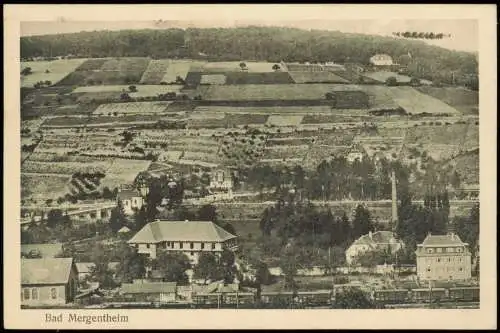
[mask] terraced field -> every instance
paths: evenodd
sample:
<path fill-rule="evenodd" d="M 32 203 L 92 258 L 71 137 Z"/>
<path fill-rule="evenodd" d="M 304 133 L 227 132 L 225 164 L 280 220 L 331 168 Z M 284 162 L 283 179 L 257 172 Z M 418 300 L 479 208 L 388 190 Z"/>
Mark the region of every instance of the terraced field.
<path fill-rule="evenodd" d="M 184 80 L 189 72 L 192 66 L 196 66 L 203 63 L 203 62 L 184 61 L 180 60 L 172 60 L 169 64 L 165 73 L 163 77 L 160 82 L 164 82 L 168 84 L 176 83 L 177 76 Z"/>
<path fill-rule="evenodd" d="M 311 83 L 343 83 L 347 84 L 351 82 L 333 73 L 328 71 L 320 72 L 294 71 L 290 71 L 289 74 L 294 83 L 300 84 Z"/>
<path fill-rule="evenodd" d="M 414 114 L 424 113 L 439 114 L 445 114 L 458 115 L 460 112 L 446 103 L 444 103 L 437 99 L 425 94 L 423 94 L 411 87 L 388 87 L 389 94 L 397 104 L 409 113 Z"/>
<path fill-rule="evenodd" d="M 436 126 L 422 126 L 409 128 L 407 133 L 406 142 L 411 143 L 434 144 L 457 144 L 460 139 L 466 135 L 467 125 L 465 124 L 452 124 L 454 125 Z"/>
<path fill-rule="evenodd" d="M 25 200 L 31 200 L 29 199 L 40 200 L 55 199 L 69 192 L 67 186 L 71 178 L 71 175 L 54 175 L 32 174 L 21 173 L 21 197 Z"/>
<path fill-rule="evenodd" d="M 237 85 L 260 84 L 293 84 L 294 81 L 288 72 L 229 72 L 225 74 L 226 78 L 226 85 Z"/>
<path fill-rule="evenodd" d="M 208 62 L 201 66 L 201 70 L 204 72 L 241 72 L 240 61 L 231 61 L 229 62 Z M 252 73 L 260 73 L 275 72 L 272 68 L 276 63 L 263 62 L 259 62 L 243 61 L 246 65 L 246 71 Z"/>
<path fill-rule="evenodd" d="M 267 120 L 266 124 L 272 126 L 280 126 L 278 127 L 293 126 L 295 127 L 302 123 L 303 116 L 289 115 L 283 115 L 285 116 L 277 115 L 270 115 Z"/>
<path fill-rule="evenodd" d="M 62 60 L 44 61 L 21 62 L 21 71 L 29 66 L 32 70 L 32 74 L 21 76 L 21 87 L 33 87 L 34 84 L 40 81 L 51 81 L 52 85 L 56 84 L 72 72 L 74 72 L 77 67 L 84 63 L 86 59 L 60 59 Z"/>

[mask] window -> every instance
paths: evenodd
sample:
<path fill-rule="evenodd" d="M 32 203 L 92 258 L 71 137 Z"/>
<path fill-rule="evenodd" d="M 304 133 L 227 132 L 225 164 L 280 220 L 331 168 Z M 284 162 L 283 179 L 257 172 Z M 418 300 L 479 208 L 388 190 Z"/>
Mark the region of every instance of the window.
<path fill-rule="evenodd" d="M 27 300 L 31 299 L 30 298 L 30 290 L 28 289 L 24 289 L 23 291 L 24 295 L 24 299 Z"/>
<path fill-rule="evenodd" d="M 429 253 L 433 253 L 433 249 L 427 249 L 428 254 Z"/>
<path fill-rule="evenodd" d="M 440 253 L 442 252 L 442 248 L 437 248 L 437 252 Z"/>
<path fill-rule="evenodd" d="M 183 243 L 182 242 L 178 243 L 180 244 L 180 249 L 183 249 Z"/>
<path fill-rule="evenodd" d="M 437 262 L 440 262 L 440 258 L 437 258 Z"/>
<path fill-rule="evenodd" d="M 194 252 L 191 252 L 191 256 L 194 256 Z"/>
<path fill-rule="evenodd" d="M 192 243 L 190 243 L 190 249 L 193 249 L 194 248 L 194 244 Z"/>
<path fill-rule="evenodd" d="M 451 258 L 448 258 L 448 262 L 451 262 Z"/>
<path fill-rule="evenodd" d="M 55 288 L 51 288 L 50 292 L 51 296 L 51 299 L 56 299 L 57 297 L 57 289 Z"/>
<path fill-rule="evenodd" d="M 204 245 L 206 244 L 202 243 L 201 244 L 201 249 L 204 249 Z"/>
<path fill-rule="evenodd" d="M 38 298 L 38 290 L 37 288 L 33 288 L 32 291 L 32 295 L 31 295 L 33 300 L 37 300 Z"/>
<path fill-rule="evenodd" d="M 216 245 L 214 242 L 212 245 L 212 250 L 215 250 L 216 246 Z"/>
<path fill-rule="evenodd" d="M 149 249 L 150 248 L 150 244 L 146 244 L 146 248 Z"/>

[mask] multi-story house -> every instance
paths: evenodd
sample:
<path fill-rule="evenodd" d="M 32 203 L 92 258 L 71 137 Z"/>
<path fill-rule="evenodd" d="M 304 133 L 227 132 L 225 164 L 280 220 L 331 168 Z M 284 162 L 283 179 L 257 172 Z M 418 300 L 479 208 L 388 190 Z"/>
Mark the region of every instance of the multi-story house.
<path fill-rule="evenodd" d="M 416 254 L 417 268 L 417 275 L 420 280 L 466 280 L 471 278 L 471 255 L 467 243 L 462 242 L 459 236 L 454 233 L 449 233 L 445 235 L 433 235 L 429 234 L 422 243 L 417 246 Z"/>
<path fill-rule="evenodd" d="M 386 54 L 376 54 L 370 58 L 370 63 L 375 66 L 389 66 L 393 65 L 393 58 Z"/>
<path fill-rule="evenodd" d="M 135 210 L 140 210 L 144 204 L 144 199 L 138 191 L 130 189 L 121 189 L 118 194 L 117 197 L 118 202 L 120 202 L 124 210 L 125 214 L 129 215 L 133 214 Z"/>
<path fill-rule="evenodd" d="M 395 253 L 404 246 L 403 242 L 397 239 L 396 238 L 393 232 L 387 231 L 378 231 L 376 232 L 369 232 L 368 234 L 360 236 L 359 238 L 355 240 L 351 246 L 345 251 L 346 257 L 346 261 L 348 265 L 352 265 L 356 263 L 356 259 L 363 254 L 369 252 L 390 250 L 391 253 Z"/>
<path fill-rule="evenodd" d="M 236 236 L 228 232 L 211 221 L 167 221 L 157 220 L 147 224 L 128 241 L 128 243 L 138 249 L 138 253 L 147 254 L 150 258 L 155 259 L 160 251 L 165 251 L 183 253 L 189 258 L 192 264 L 197 264 L 200 253 L 209 252 L 219 255 L 226 248 L 233 251 L 237 249 Z"/>
<path fill-rule="evenodd" d="M 78 279 L 78 273 L 72 258 L 44 258 L 40 259 L 21 259 L 21 304 L 25 306 L 62 305 L 73 302 L 77 293 Z"/>

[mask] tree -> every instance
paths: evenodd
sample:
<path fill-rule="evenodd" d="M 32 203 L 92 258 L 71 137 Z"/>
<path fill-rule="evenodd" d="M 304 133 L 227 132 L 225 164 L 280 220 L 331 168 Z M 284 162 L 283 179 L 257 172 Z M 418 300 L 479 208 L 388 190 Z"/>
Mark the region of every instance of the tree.
<path fill-rule="evenodd" d="M 117 205 L 118 206 L 112 209 L 109 221 L 110 229 L 111 227 L 112 232 L 116 233 L 117 231 L 123 227 L 126 221 L 126 216 L 122 204 L 119 200 Z"/>
<path fill-rule="evenodd" d="M 229 284 L 234 282 L 234 279 L 236 275 L 235 257 L 233 252 L 227 249 L 224 249 L 220 256 L 219 263 L 223 278 L 225 284 Z"/>
<path fill-rule="evenodd" d="M 125 92 L 120 95 L 120 100 L 125 101 L 127 101 L 131 100 L 131 96 L 127 93 Z"/>
<path fill-rule="evenodd" d="M 138 91 L 136 86 L 134 85 L 130 85 L 129 88 L 129 92 L 133 93 Z"/>
<path fill-rule="evenodd" d="M 206 204 L 201 207 L 200 208 L 197 213 L 197 217 L 199 220 L 206 221 L 211 221 L 217 224 L 218 218 L 217 210 L 215 206 L 210 204 Z"/>
<path fill-rule="evenodd" d="M 147 258 L 142 254 L 138 253 L 137 249 L 131 247 L 125 243 L 121 243 L 118 248 L 117 252 L 120 256 L 120 258 L 116 273 L 117 277 L 121 283 L 129 283 L 136 279 L 143 278 L 145 275 L 148 262 Z"/>
<path fill-rule="evenodd" d="M 362 235 L 368 234 L 371 231 L 373 231 L 373 223 L 371 218 L 370 213 L 367 208 L 362 205 L 358 205 L 355 211 L 355 215 L 353 221 L 353 238 L 357 238 Z"/>
<path fill-rule="evenodd" d="M 247 66 L 244 62 L 240 62 L 239 67 L 240 65 L 241 70 L 243 70 L 247 68 Z"/>
<path fill-rule="evenodd" d="M 100 287 L 104 289 L 111 289 L 115 287 L 116 283 L 113 277 L 113 272 L 110 270 L 109 265 L 110 260 L 102 244 L 98 243 L 94 247 L 91 255 L 91 259 L 94 265 L 90 269 L 90 281 L 98 282 Z"/>
<path fill-rule="evenodd" d="M 361 290 L 357 288 L 347 288 L 349 289 L 339 292 L 337 292 L 335 296 L 335 301 L 332 308 L 343 309 L 374 309 L 378 306 Z"/>
<path fill-rule="evenodd" d="M 54 228 L 59 225 L 66 225 L 70 223 L 70 221 L 69 216 L 65 215 L 62 210 L 58 209 L 51 209 L 47 214 L 47 220 L 46 220 L 48 228 Z"/>
<path fill-rule="evenodd" d="M 231 223 L 228 222 L 223 225 L 223 229 L 230 233 L 234 235 L 237 235 L 236 231 L 234 227 Z"/>
<path fill-rule="evenodd" d="M 410 79 L 410 85 L 414 86 L 418 86 L 421 85 L 420 79 L 414 77 Z"/>
<path fill-rule="evenodd" d="M 138 211 L 134 212 L 134 220 L 135 224 L 134 226 L 136 231 L 138 231 L 142 229 L 148 222 L 146 208 L 145 210 L 145 206 L 142 206 Z"/>
<path fill-rule="evenodd" d="M 272 67 L 273 70 L 276 71 L 280 70 L 281 68 L 278 64 L 274 64 Z"/>
<path fill-rule="evenodd" d="M 33 73 L 32 70 L 32 68 L 31 67 L 27 67 L 25 68 L 21 71 L 21 75 L 25 76 L 29 75 Z"/>
<path fill-rule="evenodd" d="M 392 76 L 386 79 L 386 85 L 389 86 L 396 86 L 398 84 L 397 79 L 396 77 Z"/>
<path fill-rule="evenodd" d="M 160 252 L 156 259 L 153 260 L 153 267 L 160 271 L 165 280 L 171 282 L 176 282 L 180 284 L 184 284 L 188 283 L 189 279 L 186 273 L 187 270 L 191 268 L 191 266 L 188 258 L 185 254 L 181 253 L 171 253 L 164 251 Z"/>
<path fill-rule="evenodd" d="M 298 255 L 298 251 L 293 246 L 289 246 L 284 249 L 280 257 L 279 266 L 284 274 L 285 280 L 285 288 L 289 290 L 296 291 L 297 287 L 298 287 L 295 278 L 297 271 Z"/>
<path fill-rule="evenodd" d="M 198 264 L 194 268 L 194 277 L 198 279 L 204 279 L 205 285 L 208 279 L 214 281 L 223 277 L 219 268 L 218 261 L 216 257 L 213 253 L 207 252 L 202 252 L 198 260 Z"/>

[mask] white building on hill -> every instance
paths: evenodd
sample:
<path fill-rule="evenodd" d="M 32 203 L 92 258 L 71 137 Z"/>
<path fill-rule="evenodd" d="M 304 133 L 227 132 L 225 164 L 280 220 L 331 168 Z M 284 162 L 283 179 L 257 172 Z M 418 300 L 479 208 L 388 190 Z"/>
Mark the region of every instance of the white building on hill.
<path fill-rule="evenodd" d="M 370 58 L 370 63 L 375 66 L 389 66 L 393 65 L 393 58 L 386 54 L 376 54 Z"/>
<path fill-rule="evenodd" d="M 228 232 L 214 223 L 209 221 L 167 221 L 157 220 L 147 224 L 128 241 L 129 244 L 137 248 L 139 253 L 147 254 L 154 259 L 160 251 L 180 252 L 186 254 L 193 264 L 197 264 L 199 255 L 204 252 L 211 252 L 219 255 L 225 248 L 236 251 L 237 247 L 236 236 Z"/>

